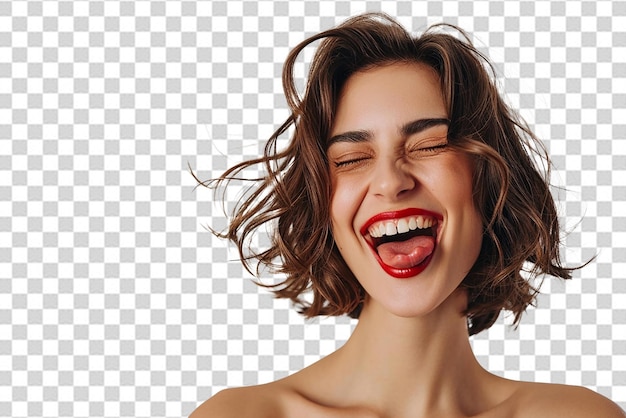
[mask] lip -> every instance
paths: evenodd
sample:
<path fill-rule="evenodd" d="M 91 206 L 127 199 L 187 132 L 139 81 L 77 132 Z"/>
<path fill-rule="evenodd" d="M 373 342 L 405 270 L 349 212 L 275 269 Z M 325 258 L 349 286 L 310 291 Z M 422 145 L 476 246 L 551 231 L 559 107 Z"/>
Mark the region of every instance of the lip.
<path fill-rule="evenodd" d="M 426 216 L 435 218 L 438 222 L 435 247 L 430 255 L 419 264 L 413 267 L 404 269 L 400 269 L 392 267 L 384 263 L 378 254 L 371 239 L 366 239 L 366 241 L 379 264 L 385 272 L 395 278 L 402 279 L 413 277 L 419 274 L 429 265 L 437 246 L 439 235 L 439 230 L 444 217 L 440 214 L 429 210 L 418 208 L 408 208 L 401 210 L 384 212 L 375 215 L 366 221 L 360 229 L 360 232 L 363 237 L 369 236 L 368 230 L 371 225 L 377 222 L 388 220 L 398 219 L 410 216 Z"/>

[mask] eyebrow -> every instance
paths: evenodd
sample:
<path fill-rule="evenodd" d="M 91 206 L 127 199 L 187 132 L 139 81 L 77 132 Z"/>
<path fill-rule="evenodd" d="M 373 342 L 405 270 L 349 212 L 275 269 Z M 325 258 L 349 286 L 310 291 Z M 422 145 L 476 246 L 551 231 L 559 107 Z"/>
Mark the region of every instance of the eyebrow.
<path fill-rule="evenodd" d="M 440 125 L 450 126 L 450 120 L 446 118 L 425 118 L 409 122 L 400 127 L 399 132 L 404 137 L 419 133 L 432 127 Z M 356 143 L 369 141 L 373 136 L 373 132 L 366 130 L 359 130 L 355 131 L 348 131 L 335 135 L 328 139 L 326 146 L 328 148 L 332 145 L 339 142 L 349 142 Z"/>

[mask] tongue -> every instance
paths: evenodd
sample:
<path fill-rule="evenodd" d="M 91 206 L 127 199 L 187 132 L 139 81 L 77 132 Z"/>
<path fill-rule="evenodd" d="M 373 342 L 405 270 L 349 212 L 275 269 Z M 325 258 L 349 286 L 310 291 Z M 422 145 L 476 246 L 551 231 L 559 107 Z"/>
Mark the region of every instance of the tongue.
<path fill-rule="evenodd" d="M 382 244 L 377 247 L 377 251 L 381 259 L 385 264 L 394 268 L 403 269 L 414 267 L 419 264 L 433 252 L 435 243 L 434 237 L 428 236 L 417 236 L 405 241 L 391 242 Z"/>

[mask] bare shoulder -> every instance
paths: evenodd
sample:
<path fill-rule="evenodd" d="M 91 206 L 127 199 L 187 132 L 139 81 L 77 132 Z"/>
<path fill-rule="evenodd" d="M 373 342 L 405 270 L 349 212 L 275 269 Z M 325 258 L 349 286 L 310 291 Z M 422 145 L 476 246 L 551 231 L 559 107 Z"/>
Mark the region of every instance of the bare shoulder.
<path fill-rule="evenodd" d="M 281 380 L 263 385 L 228 389 L 221 391 L 198 407 L 188 418 L 282 418 L 306 416 L 308 418 L 370 418 L 378 416 L 366 409 L 358 407 L 334 407 L 325 405 L 310 398 L 301 392 L 297 386 L 292 386 L 288 379 Z"/>
<path fill-rule="evenodd" d="M 266 418 L 278 418 L 284 416 L 281 403 L 279 402 L 280 396 L 276 391 L 281 391 L 277 388 L 272 389 L 269 385 L 254 386 L 237 388 L 232 388 L 221 391 L 206 401 L 193 411 L 189 418 L 244 418 L 249 417 Z"/>
<path fill-rule="evenodd" d="M 626 418 L 624 411 L 616 404 L 607 398 L 593 391 L 583 387 L 553 384 L 529 383 L 522 386 L 516 396 L 520 418 L 535 418 L 539 417 L 554 418 L 585 418 L 589 417 L 606 418 Z"/>

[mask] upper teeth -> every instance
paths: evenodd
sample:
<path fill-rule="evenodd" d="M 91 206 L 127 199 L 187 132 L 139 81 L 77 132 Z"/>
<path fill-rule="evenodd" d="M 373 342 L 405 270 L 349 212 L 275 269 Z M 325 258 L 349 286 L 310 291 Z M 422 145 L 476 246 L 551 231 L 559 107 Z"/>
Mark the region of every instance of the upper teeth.
<path fill-rule="evenodd" d="M 378 222 L 372 225 L 367 229 L 371 237 L 378 238 L 384 236 L 392 236 L 398 234 L 405 233 L 417 229 L 424 229 L 432 227 L 436 222 L 435 218 L 420 216 L 413 217 L 408 217 L 395 220 L 391 220 Z"/>

